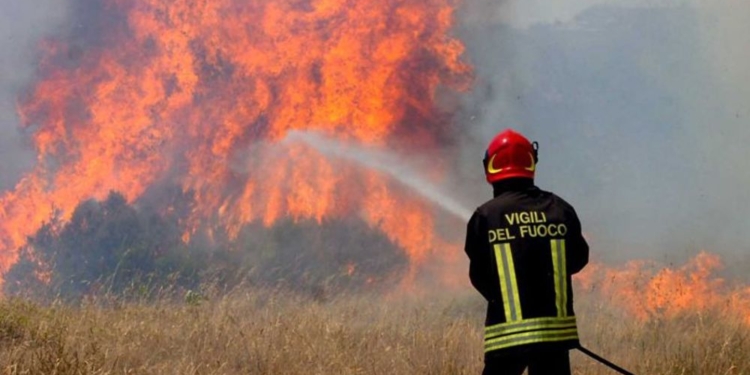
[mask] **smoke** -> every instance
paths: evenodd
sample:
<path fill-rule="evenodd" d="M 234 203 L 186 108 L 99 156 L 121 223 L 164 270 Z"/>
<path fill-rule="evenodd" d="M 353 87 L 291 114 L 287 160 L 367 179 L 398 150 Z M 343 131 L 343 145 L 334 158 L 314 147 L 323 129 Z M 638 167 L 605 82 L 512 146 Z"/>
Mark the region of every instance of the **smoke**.
<path fill-rule="evenodd" d="M 37 0 L 33 1 L 11 0 L 3 2 L 3 9 L 0 13 L 0 180 L 0 192 L 12 188 L 22 174 L 32 166 L 34 154 L 19 127 L 19 120 L 16 114 L 16 100 L 33 76 L 36 64 L 36 51 L 40 39 L 54 32 L 66 18 L 67 2 L 56 0 Z"/>
<path fill-rule="evenodd" d="M 578 210 L 598 255 L 604 258 L 687 257 L 702 249 L 728 254 L 739 254 L 748 247 L 744 233 L 747 228 L 743 205 L 750 197 L 746 187 L 750 176 L 743 166 L 748 157 L 750 74 L 745 67 L 750 53 L 750 4 L 733 1 L 666 1 L 654 2 L 585 0 L 558 2 L 520 1 L 481 1 L 465 3 L 459 35 L 467 44 L 467 54 L 476 68 L 476 85 L 465 101 L 464 110 L 459 119 L 465 132 L 458 168 L 473 176 L 480 175 L 479 160 L 491 136 L 505 127 L 517 128 L 541 144 L 538 185 L 568 199 Z M 470 179 L 474 195 L 483 189 L 476 177 Z"/>
<path fill-rule="evenodd" d="M 707 222 L 715 223 L 714 229 L 718 238 L 747 238 L 747 224 L 745 202 L 750 201 L 750 190 L 746 189 L 750 181 L 750 175 L 745 165 L 750 156 L 750 104 L 750 72 L 747 68 L 747 63 L 750 59 L 750 3 L 725 0 L 700 3 L 698 17 L 701 27 L 699 46 L 710 57 L 708 64 L 712 85 L 707 88 L 699 86 L 685 92 L 685 100 L 690 102 L 695 125 L 690 129 L 691 135 L 696 141 L 695 163 L 699 163 L 704 180 L 711 182 L 705 193 L 710 194 L 713 211 Z M 728 242 L 726 246 L 735 246 L 736 251 L 740 252 L 748 250 L 747 243 L 733 244 Z"/>
<path fill-rule="evenodd" d="M 595 6 L 604 5 L 611 5 L 630 8 L 648 7 L 653 8 L 670 6 L 679 2 L 672 0 L 570 0 L 554 2 L 540 0 L 512 1 L 476 1 L 468 3 L 465 10 L 465 19 L 485 24 L 500 23 L 510 25 L 516 28 L 524 28 L 543 23 L 568 23 L 575 20 L 578 15 Z"/>

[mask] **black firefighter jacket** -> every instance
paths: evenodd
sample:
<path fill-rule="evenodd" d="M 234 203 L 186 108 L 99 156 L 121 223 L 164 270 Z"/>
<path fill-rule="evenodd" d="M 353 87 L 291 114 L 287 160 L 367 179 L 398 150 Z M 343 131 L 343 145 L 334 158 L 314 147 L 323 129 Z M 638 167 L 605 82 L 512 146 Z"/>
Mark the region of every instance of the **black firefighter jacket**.
<path fill-rule="evenodd" d="M 589 249 L 581 231 L 581 225 L 572 206 L 554 194 L 539 189 L 530 181 L 511 180 L 495 186 L 495 197 L 477 209 L 468 223 L 465 250 L 470 260 L 470 278 L 473 286 L 489 301 L 485 325 L 485 355 L 495 357 L 511 356 L 537 349 L 544 350 L 570 349 L 578 346 L 578 335 L 573 306 L 571 275 L 577 273 L 587 264 Z"/>

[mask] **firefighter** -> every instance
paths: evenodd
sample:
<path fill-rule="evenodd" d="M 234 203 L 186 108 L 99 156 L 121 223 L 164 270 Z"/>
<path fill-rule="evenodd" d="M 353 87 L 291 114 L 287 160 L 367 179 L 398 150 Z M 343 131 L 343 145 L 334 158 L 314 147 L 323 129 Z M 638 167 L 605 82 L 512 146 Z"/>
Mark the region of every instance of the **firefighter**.
<path fill-rule="evenodd" d="M 509 129 L 498 134 L 490 143 L 483 161 L 487 181 L 493 186 L 494 197 L 476 210 L 468 223 L 465 250 L 470 260 L 469 276 L 472 284 L 488 303 L 484 333 L 485 375 L 521 375 L 528 366 L 529 375 L 570 375 L 569 350 L 579 345 L 570 276 L 580 271 L 587 264 L 589 249 L 581 230 L 581 225 L 573 207 L 555 194 L 535 187 L 534 180 L 538 158 L 538 144 L 529 142 L 523 135 Z"/>

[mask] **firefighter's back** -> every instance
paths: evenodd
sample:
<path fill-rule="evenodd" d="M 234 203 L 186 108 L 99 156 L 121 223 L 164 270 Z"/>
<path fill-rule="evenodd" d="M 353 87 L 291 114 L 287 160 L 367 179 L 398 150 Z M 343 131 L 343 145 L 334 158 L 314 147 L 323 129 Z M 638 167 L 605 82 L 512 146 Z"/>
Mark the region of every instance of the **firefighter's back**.
<path fill-rule="evenodd" d="M 570 276 L 581 268 L 587 259 L 582 248 L 580 223 L 572 206 L 555 194 L 533 187 L 527 189 L 504 192 L 479 208 L 477 212 L 485 218 L 487 225 L 487 241 L 491 258 L 497 267 L 498 287 L 493 289 L 495 303 L 490 303 L 487 325 L 545 317 L 574 317 Z"/>

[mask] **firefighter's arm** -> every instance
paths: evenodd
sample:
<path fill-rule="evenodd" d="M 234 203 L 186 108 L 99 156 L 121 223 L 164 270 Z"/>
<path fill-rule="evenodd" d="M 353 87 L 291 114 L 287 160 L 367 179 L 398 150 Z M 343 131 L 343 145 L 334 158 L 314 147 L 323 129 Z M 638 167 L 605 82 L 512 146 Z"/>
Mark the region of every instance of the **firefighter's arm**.
<path fill-rule="evenodd" d="M 476 289 L 485 299 L 490 300 L 489 276 L 490 266 L 492 262 L 490 255 L 486 238 L 487 228 L 486 222 L 480 213 L 475 212 L 472 216 L 467 225 L 467 232 L 465 246 L 465 251 L 469 258 L 470 264 L 469 276 L 472 284 Z"/>
<path fill-rule="evenodd" d="M 577 215 L 573 211 L 571 223 L 569 230 L 570 235 L 570 242 L 568 246 L 567 259 L 570 274 L 575 274 L 582 270 L 587 264 L 589 260 L 589 247 L 584 237 L 583 237 L 581 225 Z"/>

